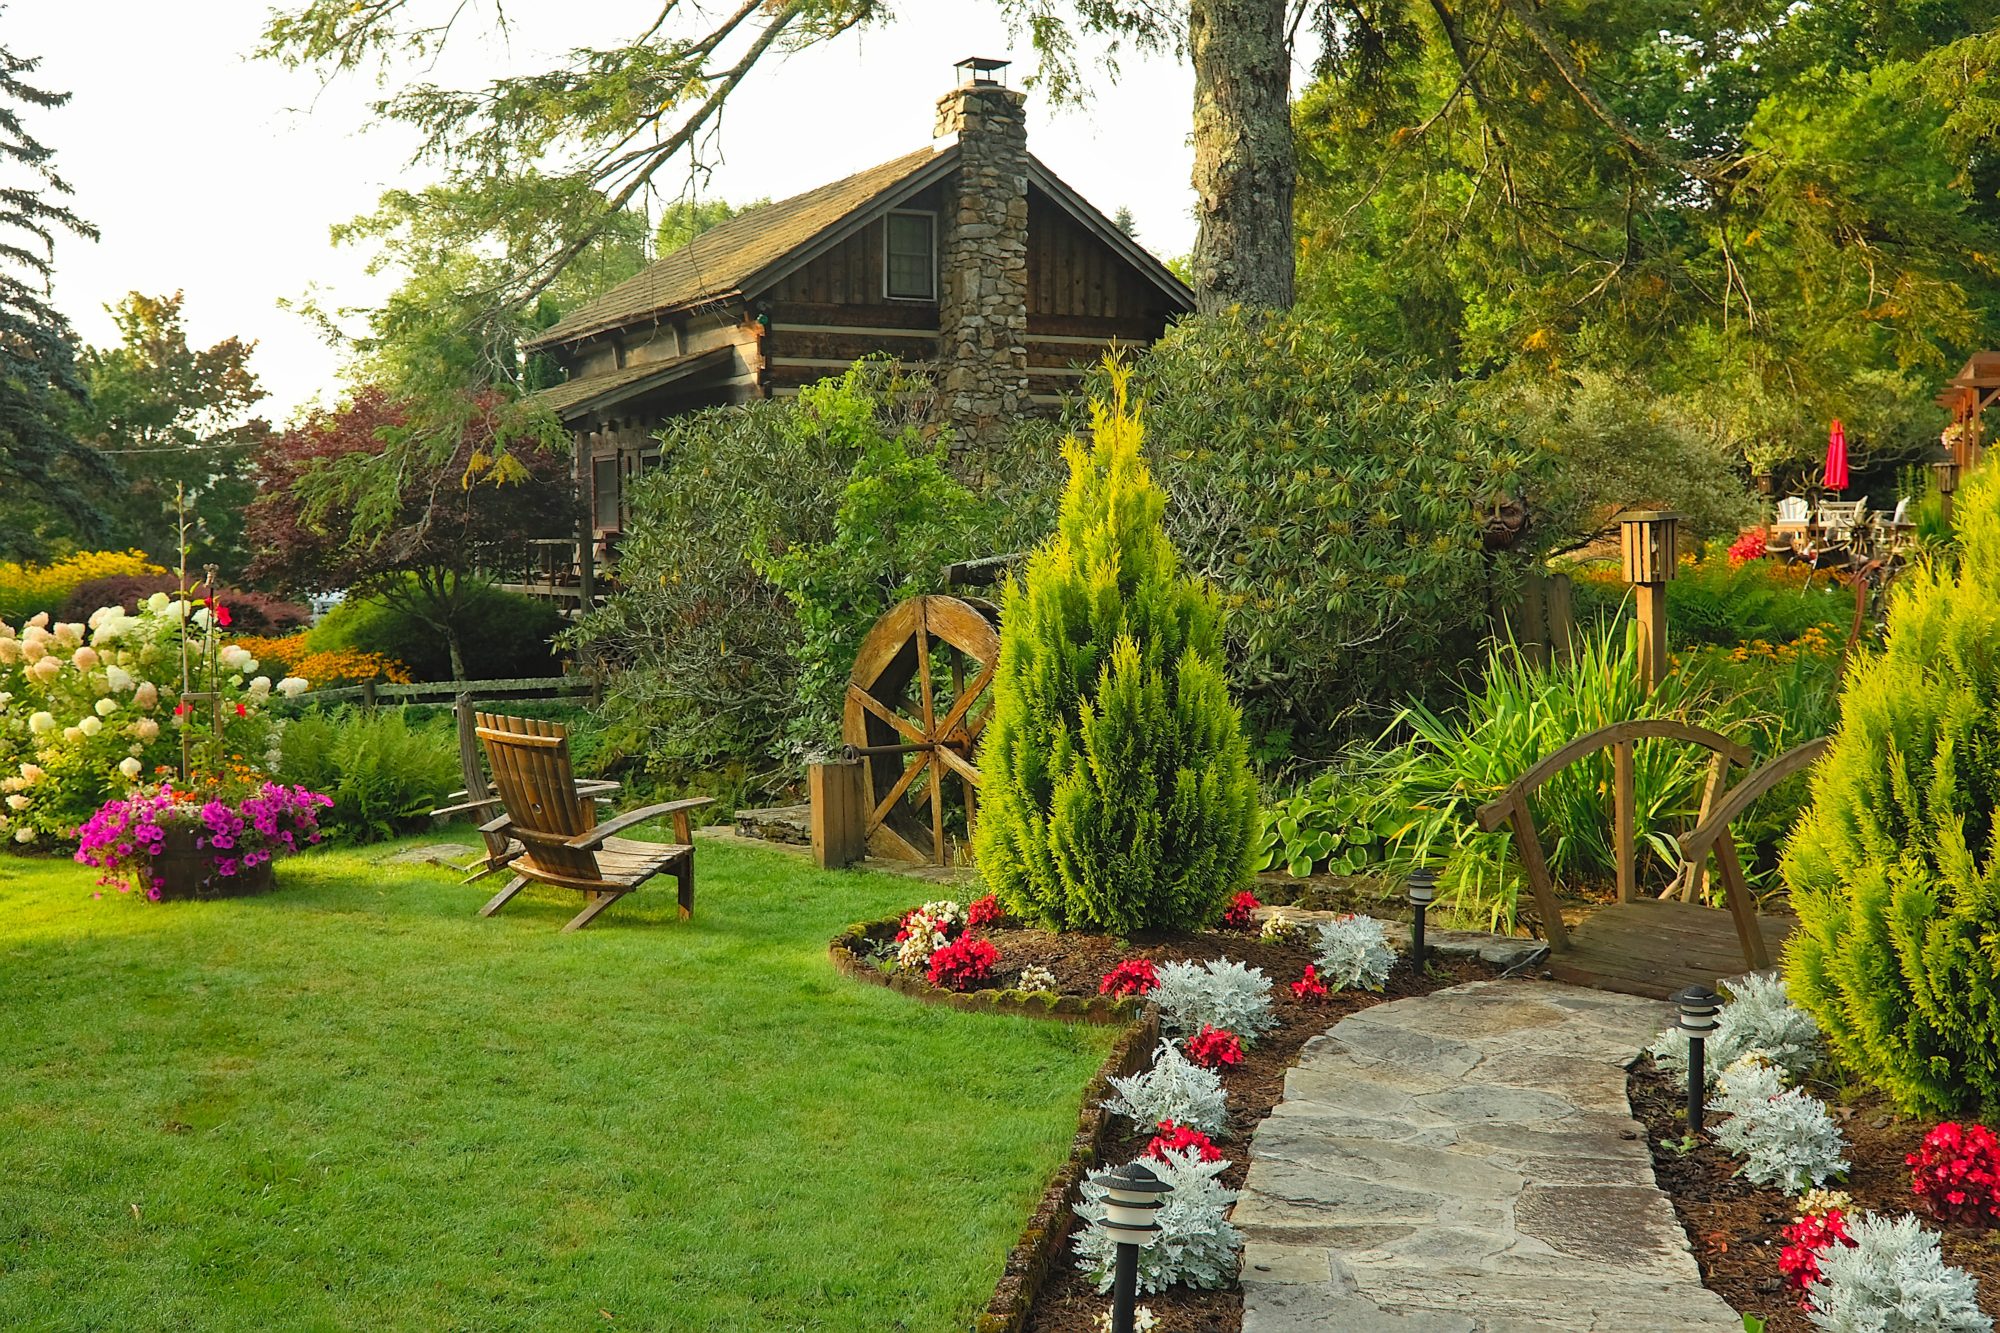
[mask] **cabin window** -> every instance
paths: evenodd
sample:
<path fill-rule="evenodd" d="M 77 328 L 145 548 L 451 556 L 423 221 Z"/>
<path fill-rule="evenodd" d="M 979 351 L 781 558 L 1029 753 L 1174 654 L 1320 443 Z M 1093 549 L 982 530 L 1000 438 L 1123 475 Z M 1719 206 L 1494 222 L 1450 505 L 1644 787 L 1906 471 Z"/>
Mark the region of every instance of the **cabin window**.
<path fill-rule="evenodd" d="M 885 261 L 886 295 L 894 299 L 936 300 L 936 268 L 935 215 L 921 212 L 895 212 L 887 215 L 885 231 Z"/>
<path fill-rule="evenodd" d="M 601 530 L 617 530 L 620 526 L 621 492 L 619 458 L 614 456 L 593 459 L 593 517 L 595 527 Z"/>

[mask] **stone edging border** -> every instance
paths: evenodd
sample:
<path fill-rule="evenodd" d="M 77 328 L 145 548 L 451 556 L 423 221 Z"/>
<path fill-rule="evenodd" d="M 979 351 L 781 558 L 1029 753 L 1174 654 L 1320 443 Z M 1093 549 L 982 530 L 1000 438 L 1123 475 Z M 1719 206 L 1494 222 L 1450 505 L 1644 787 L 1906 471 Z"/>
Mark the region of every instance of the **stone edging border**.
<path fill-rule="evenodd" d="M 851 925 L 829 942 L 828 955 L 835 969 L 855 981 L 889 988 L 926 1003 L 946 1005 L 961 1011 L 998 1013 L 1109 1026 L 1127 1024 L 1142 1016 L 1143 1002 L 1133 997 L 1063 996 L 1016 990 L 990 990 L 958 992 L 931 985 L 921 977 L 901 970 L 883 971 L 859 948 L 873 933 L 886 927 L 891 932 L 901 924 L 900 915 Z"/>
<path fill-rule="evenodd" d="M 1059 1261 L 1071 1229 L 1071 1208 L 1088 1173 L 1099 1165 L 1111 1114 L 1100 1105 L 1111 1096 L 1110 1079 L 1129 1076 L 1149 1067 L 1162 1030 L 1159 1008 L 1133 997 L 1052 997 L 1045 993 L 1013 990 L 960 993 L 937 987 L 905 972 L 884 972 L 855 948 L 875 929 L 899 926 L 902 916 L 854 924 L 829 941 L 828 955 L 836 971 L 854 980 L 891 989 L 926 1003 L 943 1004 L 962 1011 L 989 1012 L 1105 1026 L 1128 1025 L 1084 1090 L 1077 1128 L 1066 1161 L 1056 1169 L 1007 1260 L 988 1306 L 974 1321 L 972 1333 L 1022 1333 L 1036 1298 L 1053 1265 Z"/>

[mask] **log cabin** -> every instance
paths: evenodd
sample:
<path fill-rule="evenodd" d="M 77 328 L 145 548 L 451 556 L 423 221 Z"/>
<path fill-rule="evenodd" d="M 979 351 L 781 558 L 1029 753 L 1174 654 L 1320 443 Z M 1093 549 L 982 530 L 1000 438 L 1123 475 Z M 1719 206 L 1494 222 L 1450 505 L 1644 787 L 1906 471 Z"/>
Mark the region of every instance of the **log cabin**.
<path fill-rule="evenodd" d="M 590 596 L 591 571 L 612 557 L 628 515 L 624 498 L 627 481 L 660 456 L 659 432 L 675 415 L 706 407 L 788 395 L 872 353 L 933 371 L 960 447 L 995 445 L 1015 417 L 1051 410 L 1112 345 L 1142 347 L 1193 306 L 1193 294 L 1168 268 L 1028 152 L 1023 94 L 1003 86 L 1004 61 L 967 60 L 958 86 L 938 100 L 933 144 L 803 194 L 739 213 L 562 318 L 528 345 L 560 365 L 567 379 L 537 395 L 575 437 L 584 527 L 592 538 L 581 559 L 572 538 L 530 544 L 546 551 L 527 589 L 573 602 Z"/>

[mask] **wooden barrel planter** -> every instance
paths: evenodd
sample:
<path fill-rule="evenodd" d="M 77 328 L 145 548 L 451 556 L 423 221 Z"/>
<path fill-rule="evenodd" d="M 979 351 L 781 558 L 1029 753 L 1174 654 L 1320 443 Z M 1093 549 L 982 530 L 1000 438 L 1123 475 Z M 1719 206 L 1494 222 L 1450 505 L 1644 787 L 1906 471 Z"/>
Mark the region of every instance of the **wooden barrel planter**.
<path fill-rule="evenodd" d="M 197 846 L 197 831 L 189 827 L 166 828 L 161 853 L 149 860 L 148 869 L 137 873 L 142 881 L 135 886 L 143 893 L 157 879 L 159 901 L 232 898 L 265 893 L 275 888 L 275 858 L 247 868 L 240 867 L 234 876 L 222 876 L 215 870 L 213 849 Z"/>

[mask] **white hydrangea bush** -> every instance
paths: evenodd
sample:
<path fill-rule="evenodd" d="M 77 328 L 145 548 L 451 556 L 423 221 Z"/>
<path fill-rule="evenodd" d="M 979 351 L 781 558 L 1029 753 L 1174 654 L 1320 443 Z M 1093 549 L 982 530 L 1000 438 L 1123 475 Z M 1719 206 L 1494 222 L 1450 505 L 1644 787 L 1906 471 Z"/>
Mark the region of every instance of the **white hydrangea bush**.
<path fill-rule="evenodd" d="M 1227 1124 L 1226 1094 L 1219 1074 L 1191 1063 L 1174 1043 L 1163 1040 L 1155 1052 L 1152 1068 L 1129 1077 L 1110 1079 L 1115 1095 L 1102 1106 L 1148 1130 L 1167 1119 L 1218 1138 L 1225 1133 Z"/>
<path fill-rule="evenodd" d="M 1225 958 L 1201 963 L 1171 962 L 1157 968 L 1158 985 L 1145 997 L 1160 1007 L 1166 1028 L 1174 1033 L 1193 1034 L 1208 1025 L 1233 1033 L 1247 1045 L 1276 1022 L 1271 1003 L 1273 984 L 1262 970 Z"/>
<path fill-rule="evenodd" d="M 1756 973 L 1731 983 L 1727 1000 L 1705 1044 L 1705 1077 L 1714 1084 L 1721 1070 L 1751 1052 L 1761 1052 L 1781 1068 L 1789 1081 L 1798 1081 L 1820 1063 L 1824 1055 L 1824 1038 L 1814 1016 L 1791 1003 L 1781 979 L 1774 973 Z M 1684 1073 L 1688 1048 L 1688 1034 L 1676 1025 L 1660 1033 L 1649 1050 L 1662 1069 L 1677 1076 Z"/>
<path fill-rule="evenodd" d="M 1991 1333 L 1993 1322 L 1978 1309 L 1976 1284 L 1968 1273 L 1943 1261 L 1937 1236 L 1908 1215 L 1889 1220 L 1870 1214 L 1846 1224 L 1851 1245 L 1833 1245 L 1819 1256 L 1820 1277 L 1808 1288 L 1808 1317 L 1816 1328 L 1832 1333 Z"/>
<path fill-rule="evenodd" d="M 1239 1195 L 1219 1184 L 1217 1177 L 1231 1165 L 1226 1159 L 1203 1163 L 1195 1149 L 1182 1149 L 1147 1158 L 1145 1163 L 1171 1188 L 1154 1220 L 1162 1230 L 1154 1242 L 1138 1251 L 1137 1282 L 1139 1292 L 1152 1295 L 1176 1284 L 1201 1289 L 1223 1288 L 1236 1278 L 1243 1235 L 1228 1221 L 1227 1211 Z M 1092 1172 L 1080 1188 L 1084 1200 L 1073 1209 L 1086 1223 L 1073 1242 L 1079 1268 L 1093 1276 L 1100 1292 L 1111 1289 L 1116 1244 L 1100 1226 L 1106 1214 L 1104 1178 L 1112 1172 L 1109 1168 Z"/>
<path fill-rule="evenodd" d="M 1740 1173 L 1754 1184 L 1779 1187 L 1796 1196 L 1848 1171 L 1844 1138 L 1823 1103 L 1799 1089 L 1785 1089 L 1781 1069 L 1754 1053 L 1731 1064 L 1720 1076 L 1719 1093 L 1707 1109 L 1730 1117 L 1712 1131 L 1718 1146 L 1745 1161 Z"/>
<path fill-rule="evenodd" d="M 1379 992 L 1385 985 L 1396 955 L 1387 941 L 1382 922 L 1374 918 L 1357 915 L 1345 915 L 1319 925 L 1319 948 L 1315 961 L 1316 975 L 1332 992 L 1358 988 Z"/>

